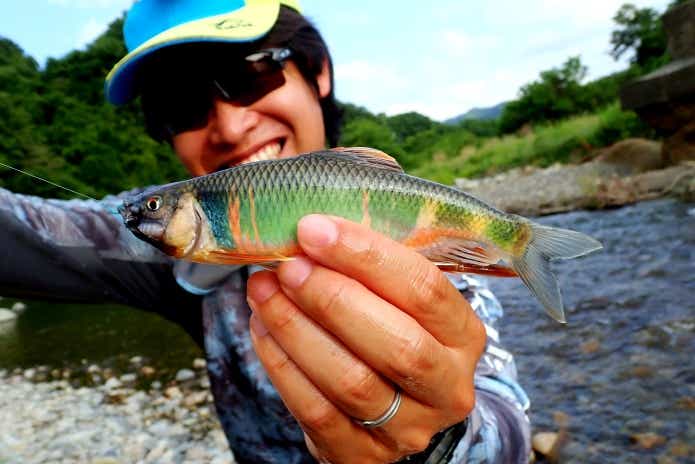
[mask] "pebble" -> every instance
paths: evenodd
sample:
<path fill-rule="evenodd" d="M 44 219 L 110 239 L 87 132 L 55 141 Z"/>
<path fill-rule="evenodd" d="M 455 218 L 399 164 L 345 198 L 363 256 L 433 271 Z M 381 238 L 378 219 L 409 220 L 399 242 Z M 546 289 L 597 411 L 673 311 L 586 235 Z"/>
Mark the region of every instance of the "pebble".
<path fill-rule="evenodd" d="M 551 456 L 552 453 L 558 442 L 559 434 L 554 432 L 540 432 L 533 435 L 532 442 L 532 446 L 535 451 L 540 454 L 544 456 Z"/>
<path fill-rule="evenodd" d="M 27 379 L 40 372 L 37 367 L 16 373 L 0 372 L 7 377 L 0 384 L 0 424 L 12 424 L 12 428 L 0 426 L 0 464 L 36 464 L 46 462 L 77 462 L 91 464 L 117 464 L 135 462 L 147 464 L 189 462 L 223 464 L 235 464 L 218 421 L 206 406 L 191 411 L 181 404 L 181 397 L 194 399 L 194 403 L 207 398 L 207 391 L 182 391 L 178 386 L 166 389 L 173 398 L 167 397 L 157 390 L 137 391 L 130 389 L 118 389 L 122 384 L 118 378 L 110 378 L 106 384 L 88 388 L 72 388 L 67 380 L 38 383 Z M 123 399 L 119 404 L 104 400 L 113 392 Z"/>
<path fill-rule="evenodd" d="M 130 384 L 135 382 L 137 378 L 136 374 L 131 373 L 127 373 L 129 374 L 125 374 L 120 377 L 121 382 L 125 384 Z"/>
<path fill-rule="evenodd" d="M 166 397 L 172 399 L 181 398 L 183 395 L 180 389 L 176 386 L 172 386 L 165 389 L 164 394 Z"/>
<path fill-rule="evenodd" d="M 635 433 L 630 436 L 630 440 L 638 446 L 644 449 L 651 449 L 655 447 L 664 445 L 666 442 L 666 437 L 650 432 L 644 433 Z"/>
<path fill-rule="evenodd" d="M 206 367 L 206 362 L 204 359 L 200 358 L 196 358 L 193 362 L 193 368 L 196 369 L 205 369 Z"/>
<path fill-rule="evenodd" d="M 206 402 L 208 393 L 207 391 L 200 391 L 191 393 L 184 398 L 183 403 L 186 407 L 192 408 L 198 405 Z"/>
<path fill-rule="evenodd" d="M 96 365 L 93 364 L 88 367 L 87 370 L 88 373 L 99 373 L 100 371 L 100 367 Z"/>
<path fill-rule="evenodd" d="M 12 305 L 11 310 L 16 313 L 20 313 L 26 310 L 27 307 L 25 303 L 19 302 L 17 302 Z"/>
<path fill-rule="evenodd" d="M 182 369 L 177 372 L 177 373 L 175 378 L 177 382 L 184 382 L 195 378 L 197 376 L 196 375 L 192 370 L 188 369 Z"/>
<path fill-rule="evenodd" d="M 580 349 L 585 354 L 593 354 L 599 351 L 601 347 L 600 341 L 595 338 L 592 338 L 581 344 Z"/>
<path fill-rule="evenodd" d="M 0 323 L 8 322 L 16 319 L 17 317 L 16 313 L 6 308 L 0 308 Z"/>
<path fill-rule="evenodd" d="M 122 385 L 121 381 L 114 377 L 108 379 L 104 385 L 104 387 L 108 390 L 113 390 L 121 387 Z"/>

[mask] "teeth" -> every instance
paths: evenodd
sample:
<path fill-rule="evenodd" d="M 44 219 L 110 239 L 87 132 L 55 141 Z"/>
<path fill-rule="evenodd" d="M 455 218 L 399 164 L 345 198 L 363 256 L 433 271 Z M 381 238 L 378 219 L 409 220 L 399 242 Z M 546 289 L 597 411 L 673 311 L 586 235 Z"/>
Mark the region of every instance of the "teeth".
<path fill-rule="evenodd" d="M 261 149 L 244 160 L 243 163 L 253 162 L 257 161 L 275 159 L 277 158 L 281 150 L 281 145 L 278 143 L 270 143 L 261 148 Z"/>

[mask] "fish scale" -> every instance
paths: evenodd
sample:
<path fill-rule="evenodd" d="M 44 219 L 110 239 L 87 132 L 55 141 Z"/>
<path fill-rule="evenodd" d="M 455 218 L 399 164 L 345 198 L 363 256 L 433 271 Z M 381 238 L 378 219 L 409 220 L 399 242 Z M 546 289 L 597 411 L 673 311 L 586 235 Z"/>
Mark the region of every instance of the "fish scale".
<path fill-rule="evenodd" d="M 403 244 L 422 254 L 444 270 L 502 276 L 519 276 L 553 318 L 564 322 L 564 312 L 559 287 L 547 264 L 552 259 L 578 257 L 600 248 L 600 243 L 584 234 L 540 225 L 519 216 L 504 213 L 459 190 L 405 174 L 394 159 L 382 152 L 367 148 L 342 148 L 311 153 L 292 158 L 262 161 L 236 166 L 220 172 L 152 189 L 124 203 L 121 212 L 128 227 L 138 236 L 173 256 L 198 262 L 222 264 L 259 264 L 270 266 L 279 261 L 292 259 L 301 252 L 297 242 L 297 223 L 302 217 L 313 213 L 330 214 L 358 222 Z"/>

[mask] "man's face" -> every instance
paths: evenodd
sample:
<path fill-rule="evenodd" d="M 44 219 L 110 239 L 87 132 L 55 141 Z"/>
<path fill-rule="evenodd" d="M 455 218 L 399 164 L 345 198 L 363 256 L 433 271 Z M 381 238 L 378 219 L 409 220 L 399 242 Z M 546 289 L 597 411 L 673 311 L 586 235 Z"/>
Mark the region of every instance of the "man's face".
<path fill-rule="evenodd" d="M 290 59 L 284 69 L 285 83 L 248 106 L 246 106 L 216 98 L 206 126 L 177 134 L 172 137 L 172 146 L 187 169 L 194 176 L 203 175 L 241 163 L 267 159 L 291 157 L 301 153 L 323 149 L 325 145 L 324 123 L 319 100 L 330 92 L 330 78 L 327 64 L 317 78 L 318 90 L 305 81 L 295 64 Z"/>

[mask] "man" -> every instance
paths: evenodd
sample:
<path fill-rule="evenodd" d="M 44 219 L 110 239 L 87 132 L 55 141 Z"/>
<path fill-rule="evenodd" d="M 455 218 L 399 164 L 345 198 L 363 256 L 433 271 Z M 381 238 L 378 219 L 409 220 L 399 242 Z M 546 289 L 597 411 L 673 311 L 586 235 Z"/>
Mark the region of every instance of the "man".
<path fill-rule="evenodd" d="M 310 214 L 298 223 L 298 240 L 307 257 L 279 265 L 277 272 L 174 262 L 134 239 L 117 219 L 103 210 L 117 201 L 109 198 L 97 205 L 89 202 L 49 202 L 0 192 L 0 212 L 9 225 L 12 261 L 24 270 L 12 277 L 0 269 L 0 282 L 13 281 L 13 293 L 70 297 L 90 301 L 107 299 L 158 312 L 182 325 L 204 347 L 218 414 L 238 462 L 394 462 L 525 462 L 529 454 L 527 399 L 516 383 L 512 357 L 498 346 L 492 323 L 502 313 L 494 297 L 473 278 L 447 277 L 422 256 L 356 223 Z M 140 0 L 130 9 L 123 29 L 129 53 L 110 72 L 105 87 L 107 99 L 118 105 L 140 95 L 150 135 L 171 145 L 192 176 L 202 175 L 245 162 L 294 156 L 336 144 L 340 119 L 334 96 L 331 57 L 320 34 L 301 14 L 294 0 Z M 29 278 L 43 268 L 52 272 L 51 282 Z M 50 215 L 52 222 L 35 220 Z"/>

